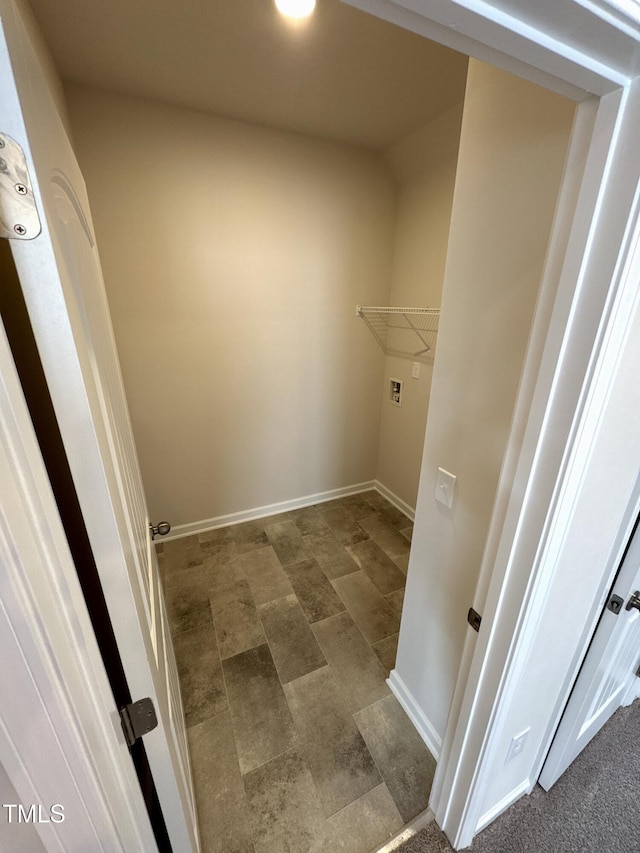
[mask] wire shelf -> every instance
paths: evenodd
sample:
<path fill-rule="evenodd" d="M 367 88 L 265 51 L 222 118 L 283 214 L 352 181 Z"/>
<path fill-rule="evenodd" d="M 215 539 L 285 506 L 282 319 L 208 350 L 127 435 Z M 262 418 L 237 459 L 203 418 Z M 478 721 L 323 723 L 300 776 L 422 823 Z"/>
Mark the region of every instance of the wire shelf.
<path fill-rule="evenodd" d="M 438 328 L 440 310 L 423 308 L 357 306 L 357 315 L 363 319 L 386 354 L 423 362 L 429 361 L 433 356 Z"/>

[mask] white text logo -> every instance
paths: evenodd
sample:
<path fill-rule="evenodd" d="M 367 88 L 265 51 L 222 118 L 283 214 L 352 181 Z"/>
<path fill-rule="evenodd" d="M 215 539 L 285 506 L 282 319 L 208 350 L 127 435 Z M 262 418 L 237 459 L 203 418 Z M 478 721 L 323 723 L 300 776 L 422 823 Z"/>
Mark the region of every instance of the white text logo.
<path fill-rule="evenodd" d="M 59 823 L 63 822 L 65 818 L 63 805 L 58 804 L 54 804 L 47 810 L 40 805 L 31 805 L 27 808 L 21 804 L 2 804 L 2 808 L 7 810 L 7 815 L 8 823 Z"/>

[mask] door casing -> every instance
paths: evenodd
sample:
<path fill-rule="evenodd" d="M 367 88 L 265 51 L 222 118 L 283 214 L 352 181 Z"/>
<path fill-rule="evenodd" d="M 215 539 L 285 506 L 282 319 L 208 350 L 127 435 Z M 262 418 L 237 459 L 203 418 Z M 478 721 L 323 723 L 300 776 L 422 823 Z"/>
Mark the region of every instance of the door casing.
<path fill-rule="evenodd" d="M 638 460 L 634 442 L 634 419 L 620 405 L 632 387 L 633 365 L 640 358 L 632 343 L 632 321 L 638 314 L 638 180 L 640 161 L 633 139 L 639 118 L 638 85 L 633 83 L 639 67 L 640 14 L 625 13 L 618 2 L 535 3 L 419 0 L 346 0 L 351 4 L 573 98 L 579 105 L 567 169 L 512 426 L 474 602 L 484 615 L 480 635 L 468 634 L 431 799 L 436 818 L 456 848 L 466 847 L 478 831 L 534 785 L 589 642 L 638 507 Z M 539 728 L 527 754 L 506 768 L 507 745 L 533 716 Z M 427 641 L 426 635 L 411 638 L 416 645 Z M 608 498 L 605 512 L 602 505 L 603 487 Z"/>

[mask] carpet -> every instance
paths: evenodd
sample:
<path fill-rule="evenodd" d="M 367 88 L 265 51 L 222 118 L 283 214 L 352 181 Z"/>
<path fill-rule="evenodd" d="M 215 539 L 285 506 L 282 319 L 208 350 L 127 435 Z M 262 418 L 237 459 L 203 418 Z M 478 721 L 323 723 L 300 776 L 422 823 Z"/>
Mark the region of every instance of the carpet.
<path fill-rule="evenodd" d="M 530 795 L 521 799 L 476 837 L 470 849 L 475 853 L 640 853 L 640 699 L 630 706 L 618 710 L 549 792 L 537 786 Z M 435 824 L 431 824 L 398 849 L 401 853 L 451 853 L 452 849 L 444 835 Z"/>

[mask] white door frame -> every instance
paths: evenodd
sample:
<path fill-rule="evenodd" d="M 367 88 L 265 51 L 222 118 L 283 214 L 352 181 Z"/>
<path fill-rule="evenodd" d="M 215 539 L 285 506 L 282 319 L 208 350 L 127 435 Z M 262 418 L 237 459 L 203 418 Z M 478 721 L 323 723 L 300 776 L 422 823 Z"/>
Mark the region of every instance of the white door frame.
<path fill-rule="evenodd" d="M 589 642 L 638 508 L 637 413 L 624 410 L 625 391 L 637 379 L 640 357 L 631 329 L 640 318 L 638 241 L 640 153 L 636 135 L 640 120 L 640 83 L 632 84 L 640 66 L 640 10 L 624 0 L 581 0 L 571 3 L 490 0 L 345 0 L 353 5 L 571 97 L 580 103 L 544 277 L 474 603 L 484 616 L 480 635 L 469 632 L 430 801 L 438 822 L 457 849 L 467 846 L 477 832 L 534 785 Z M 530 702 L 532 686 L 538 686 L 535 711 L 538 729 L 529 755 L 505 769 L 506 748 Z M 504 795 L 491 802 L 486 793 L 500 775 L 505 777 Z"/>
<path fill-rule="evenodd" d="M 0 708 L 0 762 L 24 807 L 39 806 L 48 820 L 52 804 L 63 806 L 64 821 L 18 824 L 16 811 L 3 808 L 0 817 L 0 848 L 20 849 L 24 831 L 36 831 L 45 850 L 150 851 L 157 850 L 146 809 L 82 593 L 3 328 L 0 323 L 0 581 L 0 668 L 4 686 Z"/>

